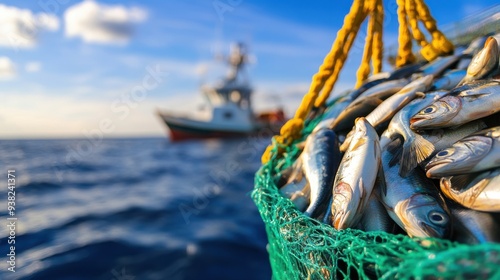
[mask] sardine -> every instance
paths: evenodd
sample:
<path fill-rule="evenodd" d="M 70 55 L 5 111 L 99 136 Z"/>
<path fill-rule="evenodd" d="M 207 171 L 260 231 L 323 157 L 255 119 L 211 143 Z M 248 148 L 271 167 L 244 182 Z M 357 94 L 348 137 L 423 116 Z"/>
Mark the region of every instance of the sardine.
<path fill-rule="evenodd" d="M 379 84 L 367 90 L 360 95 L 357 99 L 361 99 L 361 98 L 370 96 L 374 96 L 381 99 L 385 99 L 392 95 L 392 94 L 396 93 L 409 83 L 409 79 L 398 79 L 396 80 L 389 80 Z"/>
<path fill-rule="evenodd" d="M 407 177 L 403 177 L 399 176 L 399 165 L 390 166 L 389 163 L 394 155 L 388 151 L 390 146 L 382 149 L 382 164 L 386 185 L 380 188 L 380 196 L 384 205 L 392 219 L 412 237 L 447 237 L 450 233 L 451 225 L 449 212 L 442 197 L 438 192 L 432 181 L 427 178 L 419 168 L 412 170 Z"/>
<path fill-rule="evenodd" d="M 441 191 L 449 198 L 465 207 L 476 210 L 491 212 L 500 212 L 500 168 L 486 171 L 480 173 L 466 174 L 440 178 L 440 183 Z"/>
<path fill-rule="evenodd" d="M 435 151 L 431 155 L 431 156 L 440 151 L 453 145 L 454 143 L 471 134 L 482 130 L 487 127 L 483 120 L 477 120 L 465 124 L 458 127 L 442 129 L 429 130 L 420 132 L 420 134 L 423 138 L 432 143 Z"/>
<path fill-rule="evenodd" d="M 404 177 L 414 168 L 432 154 L 434 150 L 433 144 L 421 136 L 410 129 L 410 119 L 414 114 L 448 93 L 448 91 L 437 91 L 426 94 L 423 98 L 414 100 L 401 109 L 392 119 L 386 131 L 382 135 L 381 140 L 383 147 L 387 143 L 399 136 L 403 137 L 404 141 L 400 161 L 399 160 L 400 166 L 399 174 Z"/>
<path fill-rule="evenodd" d="M 449 55 L 451 56 L 444 56 L 436 58 L 435 60 L 423 66 L 420 70 L 420 74 L 424 76 L 427 75 L 432 75 L 435 77 L 439 77 L 445 71 L 454 65 L 459 61 L 461 57 L 459 56 L 453 55 Z"/>
<path fill-rule="evenodd" d="M 348 93 L 344 96 L 338 99 L 329 109 L 325 111 L 322 120 L 314 127 L 313 132 L 330 127 L 331 125 L 337 118 L 356 98 L 360 93 L 357 89 L 356 91 L 352 91 Z"/>
<path fill-rule="evenodd" d="M 412 129 L 426 129 L 450 127 L 456 126 L 478 119 L 488 116 L 500 111 L 500 81 L 494 80 L 486 82 L 480 82 L 455 89 L 446 96 L 436 101 L 413 116 L 410 121 Z"/>
<path fill-rule="evenodd" d="M 366 91 L 370 90 L 371 88 L 376 87 L 380 84 L 383 84 L 397 78 L 388 78 L 386 73 L 378 75 L 373 75 L 368 79 L 357 89 L 348 93 L 348 94 L 336 102 L 331 109 L 326 112 L 324 117 L 322 121 L 317 124 L 313 131 L 317 131 L 324 128 L 335 126 L 334 122 L 345 109 L 355 100 Z M 384 93 L 387 94 L 387 92 Z"/>
<path fill-rule="evenodd" d="M 434 82 L 430 89 L 431 91 L 440 90 L 450 90 L 456 87 L 460 82 L 466 74 L 466 70 L 453 70 L 448 72 L 440 78 L 434 81 Z"/>
<path fill-rule="evenodd" d="M 500 226 L 499 222 L 495 220 L 492 213 L 482 212 L 469 209 L 460 206 L 453 203 L 449 207 L 452 215 L 454 231 L 452 240 L 462 243 L 471 244 L 491 243 L 493 242 L 500 243 Z"/>
<path fill-rule="evenodd" d="M 500 167 L 500 127 L 494 127 L 477 132 L 470 135 L 455 143 L 450 147 L 440 151 L 432 158 L 426 166 L 426 173 L 429 178 L 438 178 L 446 176 L 450 176 L 467 173 L 471 173 L 493 168 Z"/>
<path fill-rule="evenodd" d="M 366 120 L 375 128 L 376 128 L 383 123 L 389 121 L 394 115 L 399 110 L 413 99 L 418 96 L 423 96 L 422 92 L 428 90 L 432 84 L 433 76 L 429 75 L 420 78 L 412 82 L 406 86 L 397 93 L 393 95 L 386 100 L 375 109 L 371 113 L 366 116 Z M 350 143 L 353 131 L 351 131 L 346 137 L 344 142 L 340 148 L 341 151 L 345 151 Z"/>
<path fill-rule="evenodd" d="M 379 138 L 374 128 L 363 118 L 359 118 L 355 123 L 354 134 L 351 144 L 344 155 L 340 164 L 333 186 L 333 198 L 331 210 L 332 220 L 333 226 L 337 229 L 343 229 L 354 226 L 360 219 L 367 204 L 376 180 L 378 168 L 380 164 L 380 155 Z"/>
<path fill-rule="evenodd" d="M 364 212 L 359 222 L 356 227 L 357 228 L 367 232 L 370 231 L 382 231 L 390 233 L 394 233 L 397 226 L 388 214 L 383 204 L 381 203 L 376 191 L 374 190 L 370 196 Z"/>
<path fill-rule="evenodd" d="M 472 40 L 468 47 L 461 53 L 464 55 L 475 56 L 478 52 L 482 50 L 488 38 L 488 36 L 482 36 Z"/>
<path fill-rule="evenodd" d="M 413 63 L 415 64 L 406 65 L 402 67 L 398 68 L 392 72 L 388 79 L 391 80 L 404 78 L 408 78 L 419 70 L 424 64 L 425 63 Z"/>
<path fill-rule="evenodd" d="M 467 69 L 467 74 L 460 83 L 459 85 L 462 85 L 468 82 L 486 77 L 486 76 L 494 71 L 498 68 L 499 55 L 499 49 L 497 41 L 494 37 L 489 37 L 486 41 L 483 49 L 476 54 L 473 58 Z"/>
<path fill-rule="evenodd" d="M 383 101 L 377 97 L 368 96 L 364 98 L 359 99 L 359 98 L 354 101 L 345 108 L 331 124 L 329 128 L 337 132 L 348 130 L 352 129 L 354 123 L 357 118 L 366 116 L 367 115 L 380 105 Z"/>
<path fill-rule="evenodd" d="M 310 204 L 305 212 L 306 215 L 314 218 L 321 214 L 323 214 L 327 203 L 331 195 L 331 189 L 341 158 L 337 137 L 333 131 L 328 129 L 323 129 L 310 134 L 307 138 L 304 150 L 301 156 L 303 163 L 304 173 L 309 183 L 310 189 Z"/>
<path fill-rule="evenodd" d="M 398 92 L 390 97 L 386 100 L 372 112 L 366 116 L 366 120 L 374 127 L 388 120 L 399 110 L 413 99 L 419 95 L 418 93 L 427 91 L 430 87 L 432 83 L 433 77 L 432 75 L 428 75 L 414 81 L 410 83 Z"/>
<path fill-rule="evenodd" d="M 466 73 L 466 71 L 472 60 L 472 57 L 463 57 L 458 63 L 456 69 L 459 70 L 465 71 L 465 75 L 461 78 L 459 82 L 465 77 Z"/>

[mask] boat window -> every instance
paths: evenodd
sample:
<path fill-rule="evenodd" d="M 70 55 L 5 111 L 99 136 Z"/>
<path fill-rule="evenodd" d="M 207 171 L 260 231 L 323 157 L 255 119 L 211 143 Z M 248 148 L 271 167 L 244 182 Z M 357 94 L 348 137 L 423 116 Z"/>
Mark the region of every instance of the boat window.
<path fill-rule="evenodd" d="M 225 119 L 229 119 L 232 118 L 232 112 L 225 112 L 223 115 L 223 116 Z"/>

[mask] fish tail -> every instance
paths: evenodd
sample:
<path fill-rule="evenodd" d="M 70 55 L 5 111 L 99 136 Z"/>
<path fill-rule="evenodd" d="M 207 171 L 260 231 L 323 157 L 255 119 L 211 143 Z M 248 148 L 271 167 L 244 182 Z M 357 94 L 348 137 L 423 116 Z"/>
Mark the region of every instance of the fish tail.
<path fill-rule="evenodd" d="M 427 140 L 422 137 L 421 135 L 415 134 L 415 137 L 411 140 L 405 141 L 400 162 L 400 166 L 399 173 L 401 177 L 406 177 L 410 171 L 414 169 L 418 164 L 426 159 L 433 153 L 435 149 L 433 144 Z"/>

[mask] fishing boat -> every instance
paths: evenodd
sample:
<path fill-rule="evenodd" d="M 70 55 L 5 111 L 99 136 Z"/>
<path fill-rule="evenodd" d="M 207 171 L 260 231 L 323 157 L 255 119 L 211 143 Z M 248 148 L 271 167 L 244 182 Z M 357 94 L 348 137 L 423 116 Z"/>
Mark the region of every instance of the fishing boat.
<path fill-rule="evenodd" d="M 244 65 L 248 61 L 244 45 L 240 43 L 232 47 L 230 55 L 226 60 L 230 66 L 230 70 L 228 74 L 219 85 L 213 86 L 206 85 L 201 87 L 201 93 L 205 97 L 207 105 L 203 111 L 197 112 L 192 116 L 166 111 L 158 111 L 157 113 L 166 125 L 169 131 L 171 140 L 176 141 L 194 139 L 239 137 L 257 134 L 261 131 L 266 130 L 269 132 L 277 132 L 285 120 L 284 112 L 281 108 L 256 114 L 252 109 L 251 96 L 253 91 L 252 88 L 242 73 Z"/>

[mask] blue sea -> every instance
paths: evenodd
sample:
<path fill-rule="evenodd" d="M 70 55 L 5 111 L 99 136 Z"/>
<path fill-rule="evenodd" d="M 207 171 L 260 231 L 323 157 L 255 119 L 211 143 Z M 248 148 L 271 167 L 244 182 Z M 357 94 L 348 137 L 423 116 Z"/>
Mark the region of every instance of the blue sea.
<path fill-rule="evenodd" d="M 42 140 L 0 140 L 0 177 L 2 188 L 0 194 L 0 218 L 3 222 L 0 231 L 0 279 L 95 279 L 118 280 L 161 279 L 178 280 L 211 279 L 271 279 L 271 272 L 266 248 L 267 240 L 264 225 L 250 196 L 253 186 L 254 174 L 260 165 L 260 156 L 270 139 L 245 138 L 232 140 L 217 140 L 170 143 L 167 138 Z M 8 226 L 7 195 L 7 170 L 15 170 L 15 235 L 12 239 Z M 7 241 L 15 240 L 15 272 L 9 271 L 10 246 Z"/>

